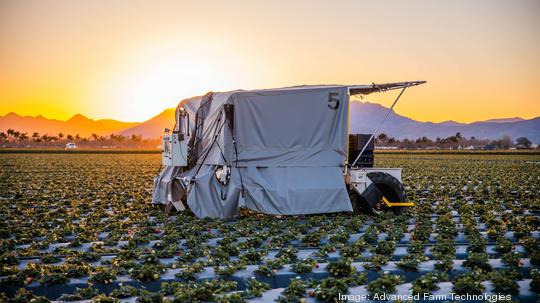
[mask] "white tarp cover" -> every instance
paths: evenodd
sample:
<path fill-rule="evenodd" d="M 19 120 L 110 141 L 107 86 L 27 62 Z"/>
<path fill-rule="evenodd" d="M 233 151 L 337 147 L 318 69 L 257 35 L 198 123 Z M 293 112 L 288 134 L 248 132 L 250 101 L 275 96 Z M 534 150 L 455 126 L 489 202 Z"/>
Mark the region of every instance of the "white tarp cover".
<path fill-rule="evenodd" d="M 166 167 L 154 182 L 153 203 L 168 203 L 170 196 L 181 190 L 178 182 L 173 182 L 173 177 L 187 177 L 193 180 L 187 191 L 187 205 L 199 217 L 214 217 L 225 218 L 237 215 L 241 207 L 270 214 L 285 214 L 289 215 L 352 211 L 342 172 L 347 153 L 349 96 L 346 86 L 303 86 L 279 89 L 215 93 L 184 100 L 180 104 L 189 114 L 190 136 L 199 138 L 200 145 L 192 150 L 198 160 L 196 165 L 186 172 Z M 225 164 L 231 165 L 232 169 L 230 181 L 226 186 L 221 185 L 214 176 L 215 168 Z M 234 107 L 234 121 L 228 121 L 224 107 L 228 104 Z M 194 129 L 196 125 L 200 126 L 195 135 Z M 232 139 L 236 138 L 236 150 Z"/>

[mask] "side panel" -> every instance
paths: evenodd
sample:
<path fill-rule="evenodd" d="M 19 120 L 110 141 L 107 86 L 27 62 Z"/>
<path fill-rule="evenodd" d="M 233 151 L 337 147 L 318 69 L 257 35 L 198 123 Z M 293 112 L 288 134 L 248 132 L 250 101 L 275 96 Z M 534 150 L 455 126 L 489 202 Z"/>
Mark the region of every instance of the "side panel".
<path fill-rule="evenodd" d="M 238 166 L 245 167 L 340 167 L 345 163 L 347 144 L 348 123 L 347 119 L 348 109 L 348 97 L 346 87 L 331 87 L 323 89 L 243 93 L 233 96 L 235 111 L 235 133 L 238 145 Z"/>

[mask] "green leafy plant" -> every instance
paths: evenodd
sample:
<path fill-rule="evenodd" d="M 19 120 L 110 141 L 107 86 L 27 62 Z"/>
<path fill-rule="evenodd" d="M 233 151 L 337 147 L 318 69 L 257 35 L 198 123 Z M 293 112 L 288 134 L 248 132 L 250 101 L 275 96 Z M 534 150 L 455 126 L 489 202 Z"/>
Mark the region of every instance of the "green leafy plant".
<path fill-rule="evenodd" d="M 476 274 L 472 273 L 467 273 L 457 277 L 453 282 L 453 290 L 456 294 L 463 295 L 468 294 L 475 295 L 479 295 L 483 293 L 485 289 L 484 285 L 481 283 L 481 279 Z"/>
<path fill-rule="evenodd" d="M 316 261 L 315 260 L 310 258 L 305 258 L 307 259 L 300 260 L 292 264 L 292 270 L 295 272 L 299 274 L 304 274 L 309 273 L 313 271 L 313 268 L 318 266 Z"/>
<path fill-rule="evenodd" d="M 301 239 L 302 244 L 308 247 L 318 247 L 320 244 L 323 237 L 323 235 L 321 232 L 315 231 L 314 232 L 307 234 Z"/>
<path fill-rule="evenodd" d="M 377 245 L 374 250 L 375 253 L 382 255 L 392 255 L 395 249 L 396 245 L 395 241 L 391 241 L 381 240 Z"/>
<path fill-rule="evenodd" d="M 165 266 L 161 264 L 144 264 L 133 268 L 133 269 L 130 274 L 132 278 L 142 281 L 150 281 L 157 280 L 160 278 L 161 274 L 165 272 Z"/>
<path fill-rule="evenodd" d="M 397 275 L 392 275 L 384 273 L 376 279 L 369 283 L 366 288 L 371 296 L 373 296 L 376 294 L 379 296 L 386 294 L 394 293 L 396 290 L 396 285 L 404 282 L 404 280 L 401 276 Z"/>
<path fill-rule="evenodd" d="M 319 300 L 326 302 L 339 302 L 339 294 L 346 294 L 348 291 L 348 286 L 345 281 L 346 280 L 341 279 L 331 278 L 323 279 L 317 284 L 314 290 L 309 292 L 309 296 L 315 297 Z"/>
<path fill-rule="evenodd" d="M 530 289 L 535 292 L 538 293 L 540 293 L 540 271 L 537 269 L 532 269 L 531 272 L 531 276 Z"/>
<path fill-rule="evenodd" d="M 416 271 L 418 270 L 418 266 L 420 262 L 414 255 L 407 255 L 402 258 L 397 262 L 397 266 L 402 269 L 406 271 Z"/>
<path fill-rule="evenodd" d="M 31 291 L 21 288 L 16 292 L 15 296 L 8 302 L 19 303 L 31 302 L 34 303 L 45 303 L 50 302 L 48 299 L 42 296 L 38 296 L 34 295 Z M 1 300 L 1 295 L 0 298 Z"/>
<path fill-rule="evenodd" d="M 118 288 L 116 288 L 109 294 L 113 297 L 121 299 L 127 298 L 134 297 L 138 295 L 138 289 L 132 286 L 128 285 L 122 285 Z"/>
<path fill-rule="evenodd" d="M 270 289 L 270 288 L 269 284 L 262 282 L 261 282 L 254 278 L 253 278 L 246 281 L 246 291 L 245 289 L 246 294 L 246 298 L 248 298 L 261 297 L 264 292 Z"/>
<path fill-rule="evenodd" d="M 493 291 L 497 293 L 504 294 L 519 295 L 519 286 L 516 281 L 521 276 L 518 272 L 510 270 L 506 270 L 504 271 L 494 271 L 490 273 L 490 280 L 493 287 Z"/>
<path fill-rule="evenodd" d="M 174 275 L 176 276 L 176 277 L 188 280 L 195 280 L 196 278 L 196 274 L 201 272 L 204 270 L 204 266 L 205 266 L 204 262 L 196 262 L 189 265 L 182 269 L 182 271 Z"/>
<path fill-rule="evenodd" d="M 353 273 L 356 269 L 352 264 L 352 260 L 349 258 L 340 258 L 339 260 L 333 261 L 328 264 L 326 269 L 329 271 L 332 276 L 337 276 L 335 277 L 343 276 L 347 276 Z"/>
<path fill-rule="evenodd" d="M 503 255 L 502 254 L 501 260 L 506 264 L 513 267 L 519 267 L 521 263 L 521 254 L 518 252 L 509 252 Z"/>
<path fill-rule="evenodd" d="M 439 289 L 438 283 L 448 280 L 448 274 L 441 272 L 430 272 L 418 278 L 413 282 L 413 286 L 412 290 L 414 294 L 420 294 L 422 295 L 426 293 L 431 293 Z"/>
<path fill-rule="evenodd" d="M 471 270 L 480 270 L 486 272 L 491 271 L 491 267 L 489 263 L 488 262 L 489 257 L 488 257 L 487 253 L 470 253 L 467 258 L 463 264 L 463 266 L 471 268 Z"/>
<path fill-rule="evenodd" d="M 305 297 L 307 288 L 306 287 L 306 283 L 297 277 L 296 279 L 291 279 L 289 285 L 285 289 L 282 294 L 278 299 L 278 302 L 300 302 L 301 298 Z"/>
<path fill-rule="evenodd" d="M 116 279 L 116 272 L 108 268 L 103 267 L 99 267 L 93 274 L 89 279 L 90 282 L 95 283 L 105 284 L 109 284 L 113 283 Z"/>
<path fill-rule="evenodd" d="M 98 295 L 100 291 L 95 288 L 91 287 L 86 287 L 88 288 L 76 288 L 75 292 L 72 294 L 63 294 L 60 298 L 60 300 L 65 301 L 72 301 L 87 300 L 92 298 Z"/>

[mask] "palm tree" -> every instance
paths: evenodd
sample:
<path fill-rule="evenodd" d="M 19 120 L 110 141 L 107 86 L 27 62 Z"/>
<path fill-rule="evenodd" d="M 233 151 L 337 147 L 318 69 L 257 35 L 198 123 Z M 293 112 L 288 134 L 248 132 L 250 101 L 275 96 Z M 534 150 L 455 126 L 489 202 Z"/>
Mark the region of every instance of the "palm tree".
<path fill-rule="evenodd" d="M 7 140 L 8 136 L 5 132 L 0 132 L 0 139 L 5 140 Z"/>
<path fill-rule="evenodd" d="M 61 131 L 59 134 L 58 132 L 58 138 L 61 139 L 65 136 L 64 135 Z"/>
<path fill-rule="evenodd" d="M 14 136 L 15 130 L 13 129 L 8 129 L 7 131 L 7 135 L 10 136 Z"/>
<path fill-rule="evenodd" d="M 28 139 L 28 134 L 26 133 L 21 133 L 19 137 L 19 138 L 20 141 L 24 141 Z"/>
<path fill-rule="evenodd" d="M 74 140 L 73 139 L 73 136 L 70 134 L 69 134 L 65 137 L 70 141 Z"/>
<path fill-rule="evenodd" d="M 96 133 L 92 133 L 91 136 L 94 141 L 97 140 L 98 140 L 98 135 Z"/>

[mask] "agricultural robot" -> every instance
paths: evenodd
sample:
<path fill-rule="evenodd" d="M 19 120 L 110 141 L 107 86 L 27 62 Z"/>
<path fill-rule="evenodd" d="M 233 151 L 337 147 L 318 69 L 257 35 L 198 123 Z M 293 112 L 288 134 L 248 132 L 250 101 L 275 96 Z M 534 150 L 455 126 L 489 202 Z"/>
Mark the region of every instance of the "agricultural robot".
<path fill-rule="evenodd" d="M 171 130 L 166 129 L 162 138 L 162 170 L 154 180 L 153 203 L 163 205 L 167 209 L 190 210 L 199 217 L 215 217 L 224 218 L 236 216 L 242 207 L 265 213 L 278 215 L 300 215 L 348 211 L 376 213 L 391 212 L 399 214 L 414 203 L 407 202 L 401 176 L 401 168 L 374 168 L 374 138 L 404 92 L 407 88 L 425 83 L 425 81 L 407 82 L 361 85 L 335 85 L 303 86 L 258 90 L 240 90 L 228 92 L 213 92 L 181 101 L 176 110 L 174 126 Z M 373 128 L 373 134 L 350 134 L 350 98 L 390 90 L 401 90 L 381 122 Z"/>

